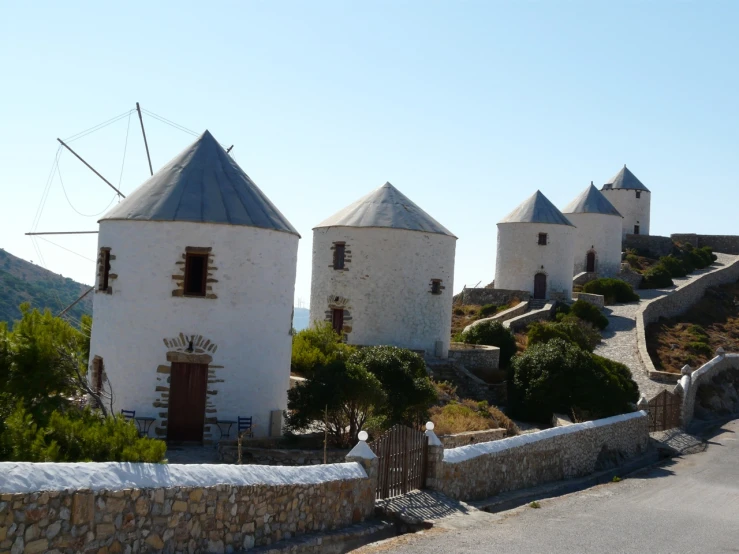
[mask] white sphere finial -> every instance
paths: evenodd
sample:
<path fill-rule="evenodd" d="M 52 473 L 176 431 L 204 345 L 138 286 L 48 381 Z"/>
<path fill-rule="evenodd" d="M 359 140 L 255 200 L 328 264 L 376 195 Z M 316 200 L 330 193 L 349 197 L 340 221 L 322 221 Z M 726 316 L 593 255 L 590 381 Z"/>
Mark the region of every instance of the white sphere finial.
<path fill-rule="evenodd" d="M 358 439 L 361 441 L 366 441 L 368 438 L 368 433 L 365 431 L 363 430 L 358 433 Z"/>
<path fill-rule="evenodd" d="M 430 431 L 434 431 L 433 430 L 435 426 L 433 422 L 432 421 L 428 421 L 425 426 L 426 430 Z"/>

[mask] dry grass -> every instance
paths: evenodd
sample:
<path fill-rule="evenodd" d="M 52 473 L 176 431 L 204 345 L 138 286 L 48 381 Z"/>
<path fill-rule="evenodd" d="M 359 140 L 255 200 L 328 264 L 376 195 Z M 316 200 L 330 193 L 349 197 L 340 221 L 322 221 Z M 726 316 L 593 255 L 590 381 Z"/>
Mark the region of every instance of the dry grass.
<path fill-rule="evenodd" d="M 679 373 L 682 366 L 688 364 L 694 369 L 711 359 L 719 345 L 729 352 L 739 352 L 739 283 L 735 283 L 708 289 L 705 296 L 687 312 L 676 318 L 659 321 L 648 326 L 646 332 L 648 350 L 656 369 L 675 373 Z"/>
<path fill-rule="evenodd" d="M 482 306 L 474 305 L 457 305 L 453 306 L 452 315 L 452 326 L 451 331 L 452 337 L 463 331 L 466 326 L 479 319 L 491 317 L 507 309 L 514 307 L 521 302 L 517 299 L 513 299 L 511 302 L 497 307 L 495 311 L 481 314 Z M 490 306 L 486 306 L 489 310 Z"/>
<path fill-rule="evenodd" d="M 508 435 L 514 435 L 519 432 L 514 423 L 497 408 L 488 406 L 486 402 L 477 402 L 470 399 L 466 399 L 459 402 L 452 402 L 443 406 L 438 406 L 431 409 L 430 417 L 435 426 L 435 432 L 440 435 L 504 428 L 508 429 Z"/>

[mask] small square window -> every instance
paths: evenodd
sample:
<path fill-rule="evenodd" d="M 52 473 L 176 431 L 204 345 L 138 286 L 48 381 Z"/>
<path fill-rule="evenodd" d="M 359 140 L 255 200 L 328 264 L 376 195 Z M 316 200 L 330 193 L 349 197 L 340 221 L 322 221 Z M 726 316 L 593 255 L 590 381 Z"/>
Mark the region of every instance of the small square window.
<path fill-rule="evenodd" d="M 634 225 L 634 233 L 635 235 L 639 235 L 640 233 L 640 226 L 638 225 Z"/>
<path fill-rule="evenodd" d="M 206 296 L 206 286 L 207 276 L 208 254 L 197 254 L 188 252 L 186 255 L 185 272 L 184 293 L 188 296 L 198 296 L 202 297 Z"/>
<path fill-rule="evenodd" d="M 101 257 L 102 271 L 98 285 L 98 289 L 102 291 L 106 291 L 109 286 L 110 264 L 110 248 L 101 249 Z"/>
<path fill-rule="evenodd" d="M 435 295 L 439 295 L 442 294 L 443 287 L 442 286 L 442 280 L 438 279 L 432 279 L 431 282 L 431 293 Z"/>
<path fill-rule="evenodd" d="M 334 243 L 333 268 L 336 270 L 341 270 L 345 268 L 345 243 Z"/>
<path fill-rule="evenodd" d="M 548 235 L 547 233 L 539 233 L 538 236 L 538 244 L 541 245 L 547 245 L 547 241 Z"/>
<path fill-rule="evenodd" d="M 637 189 L 636 193 L 636 197 L 638 200 L 641 196 L 641 191 L 638 191 Z"/>

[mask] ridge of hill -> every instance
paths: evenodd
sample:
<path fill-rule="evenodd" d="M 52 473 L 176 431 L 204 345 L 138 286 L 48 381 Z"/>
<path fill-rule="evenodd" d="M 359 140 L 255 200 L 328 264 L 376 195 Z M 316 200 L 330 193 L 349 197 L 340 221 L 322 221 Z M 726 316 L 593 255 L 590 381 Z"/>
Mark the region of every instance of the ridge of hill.
<path fill-rule="evenodd" d="M 73 302 L 90 287 L 59 275 L 13 255 L 0 248 L 0 321 L 5 321 L 11 324 L 22 316 L 19 307 L 22 302 L 29 302 L 32 308 L 43 310 L 49 308 L 55 315 Z M 72 321 L 78 321 L 83 314 L 92 315 L 92 295 L 88 295 L 68 312 Z"/>

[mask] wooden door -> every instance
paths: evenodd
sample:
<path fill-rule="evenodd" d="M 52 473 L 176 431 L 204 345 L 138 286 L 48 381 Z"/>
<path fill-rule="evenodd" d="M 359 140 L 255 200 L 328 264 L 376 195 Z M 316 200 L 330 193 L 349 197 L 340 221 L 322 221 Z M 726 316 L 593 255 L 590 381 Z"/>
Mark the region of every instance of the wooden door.
<path fill-rule="evenodd" d="M 586 262 L 586 271 L 590 273 L 594 273 L 595 271 L 595 253 L 591 251 L 587 253 Z"/>
<path fill-rule="evenodd" d="M 169 404 L 168 413 L 167 439 L 173 441 L 203 441 L 208 371 L 208 364 L 197 364 L 174 362 L 171 364 Z"/>
<path fill-rule="evenodd" d="M 332 326 L 335 332 L 339 334 L 339 335 L 343 335 L 344 313 L 344 309 L 332 309 Z"/>
<path fill-rule="evenodd" d="M 546 275 L 542 273 L 538 273 L 535 275 L 534 290 L 534 299 L 546 299 Z"/>

